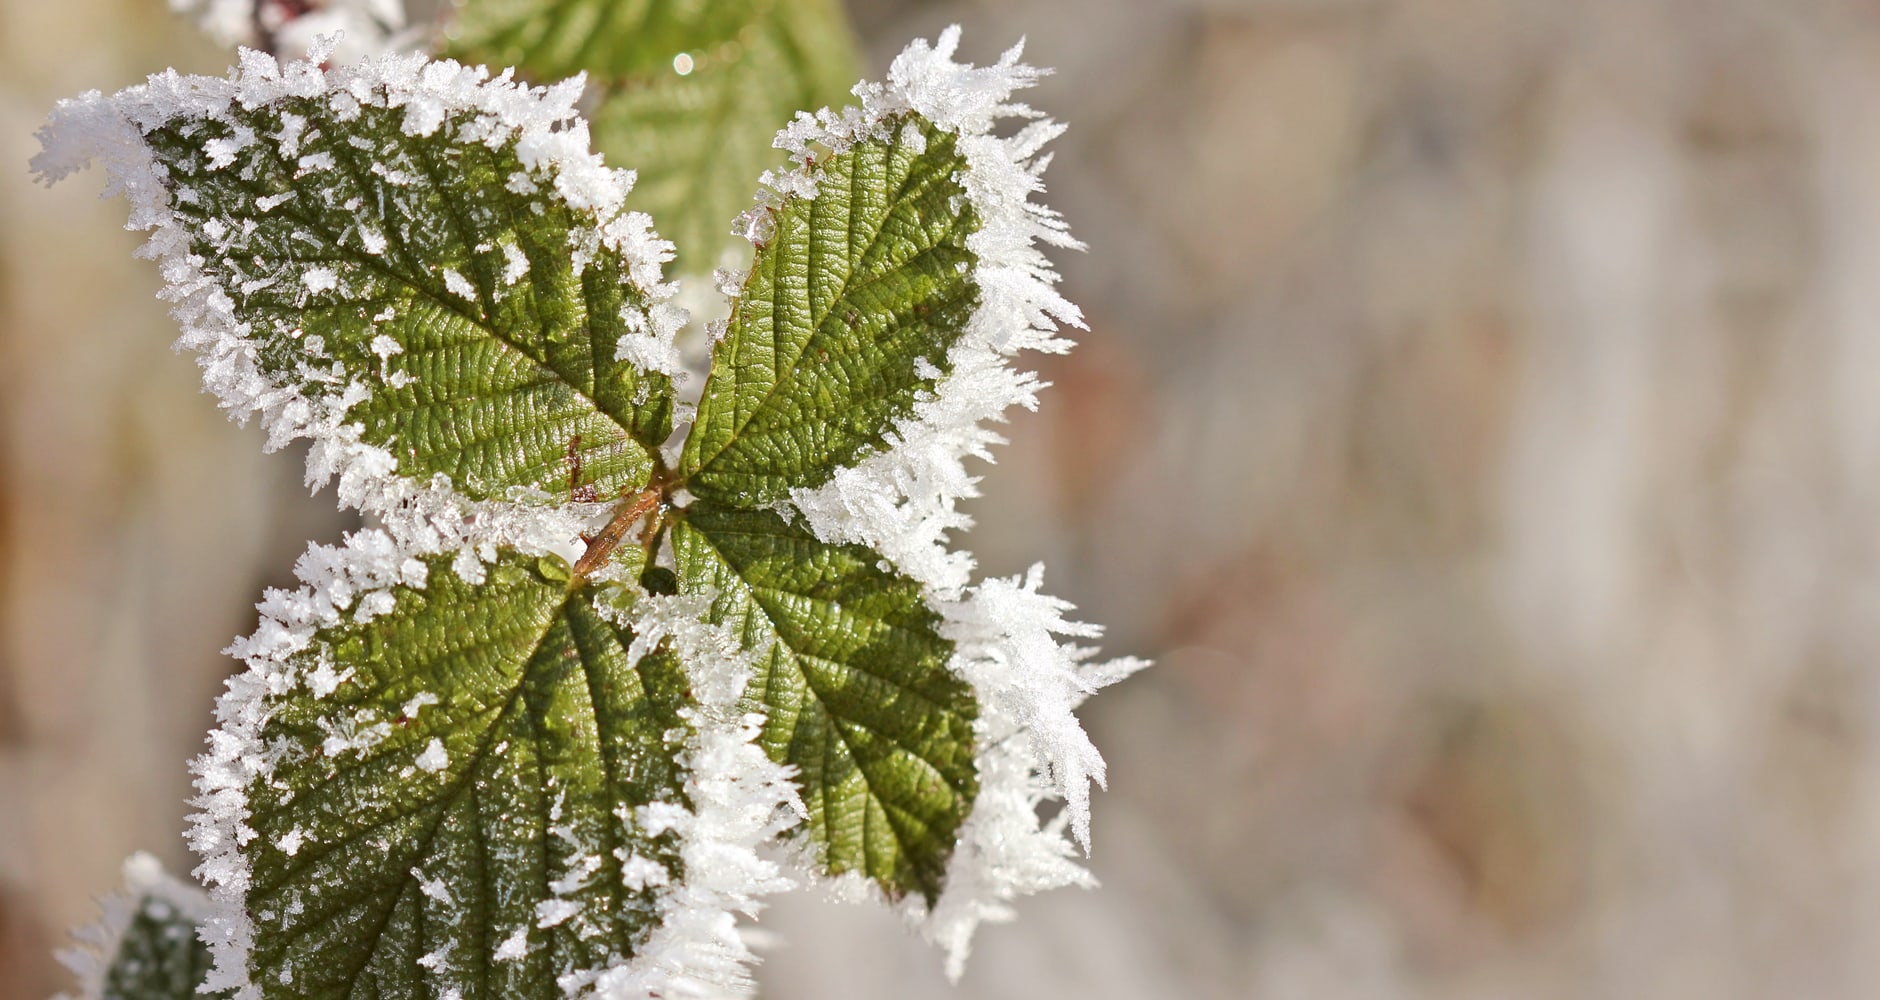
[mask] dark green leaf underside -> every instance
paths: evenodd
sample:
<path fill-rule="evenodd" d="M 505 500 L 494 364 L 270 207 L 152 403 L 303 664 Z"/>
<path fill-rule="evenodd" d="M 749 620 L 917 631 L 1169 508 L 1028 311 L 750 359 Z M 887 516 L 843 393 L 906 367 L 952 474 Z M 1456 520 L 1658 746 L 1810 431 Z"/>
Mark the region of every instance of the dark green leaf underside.
<path fill-rule="evenodd" d="M 977 793 L 972 724 L 977 710 L 969 687 L 947 668 L 953 646 L 938 634 L 939 616 L 926 606 L 918 583 L 882 568 L 883 560 L 865 547 L 827 545 L 769 511 L 739 511 L 699 502 L 686 511 L 671 533 L 682 588 L 714 596 L 713 619 L 738 629 L 747 648 L 759 651 L 758 669 L 746 696 L 767 718 L 761 741 L 773 760 L 796 767 L 810 819 L 806 829 L 831 874 L 857 871 L 877 881 L 891 898 L 912 892 L 937 898 L 961 824 Z"/>
<path fill-rule="evenodd" d="M 106 973 L 101 996 L 105 1000 L 192 1000 L 226 998 L 230 993 L 198 994 L 196 990 L 207 977 L 213 962 L 206 946 L 198 939 L 196 922 L 163 898 L 148 895 L 139 901 Z"/>
<path fill-rule="evenodd" d="M 855 45 L 839 3 L 834 0 L 761 0 L 733 3 L 657 0 L 470 0 L 462 7 L 448 50 L 459 57 L 518 67 L 531 79 L 547 83 L 585 70 L 596 99 L 591 117 L 596 145 L 611 161 L 634 168 L 639 176 L 630 204 L 649 213 L 678 248 L 678 270 L 702 273 L 719 264 L 722 251 L 740 244 L 729 235 L 733 218 L 751 204 L 751 187 L 762 171 L 784 162 L 771 142 L 777 130 L 797 112 L 842 104 L 859 73 Z"/>
<path fill-rule="evenodd" d="M 948 351 L 962 334 L 979 299 L 969 274 L 975 261 L 965 242 L 980 224 L 958 180 L 966 165 L 951 135 L 912 115 L 886 126 L 886 138 L 868 139 L 817 163 L 818 194 L 812 199 L 790 197 L 775 212 L 775 233 L 759 251 L 725 337 L 714 348 L 712 368 L 680 466 L 690 488 L 699 496 L 737 506 L 759 506 L 785 499 L 792 488 L 821 486 L 834 472 L 885 445 L 885 434 L 948 369 Z"/>
<path fill-rule="evenodd" d="M 231 109 L 232 122 L 195 119 L 169 123 L 147 137 L 176 194 L 174 207 L 207 271 L 232 300 L 237 319 L 250 324 L 269 378 L 320 398 L 357 382 L 369 393 L 347 416 L 363 425 L 365 441 L 390 450 L 404 475 L 424 480 L 441 471 L 471 499 L 510 498 L 518 488 L 556 501 L 609 499 L 643 486 L 651 468 L 650 451 L 671 432 L 670 380 L 613 359 L 629 313 L 646 306 L 617 254 L 604 248 L 577 274 L 569 237 L 596 220 L 565 205 L 545 181 L 529 194 L 509 189 L 513 177 L 525 175 L 512 143 L 497 149 L 454 140 L 454 118 L 428 136 L 404 135 L 405 111 L 366 107 L 351 121 L 338 121 L 323 98 L 285 99 L 253 110 Z M 210 144 L 229 139 L 240 127 L 257 135 L 220 168 L 211 167 Z M 301 121 L 297 147 L 284 150 L 276 136 Z M 329 375 L 335 360 L 345 369 L 342 380 Z"/>
<path fill-rule="evenodd" d="M 489 569 L 485 585 L 467 585 L 437 559 L 424 590 L 398 589 L 396 610 L 363 625 L 349 624 L 321 632 L 305 663 L 329 662 L 352 676 L 321 699 L 303 688 L 275 701 L 263 737 L 279 758 L 270 776 L 250 788 L 253 885 L 246 902 L 257 923 L 251 974 L 266 996 L 308 998 L 433 996 L 457 988 L 465 999 L 560 995 L 555 977 L 632 956 L 656 923 L 656 886 L 632 886 L 622 859 L 646 858 L 680 880 L 675 833 L 646 830 L 632 809 L 654 802 L 686 804 L 677 760 L 687 728 L 679 713 L 690 697 L 683 670 L 666 654 L 628 661 L 629 635 L 600 612 L 618 593 L 588 585 L 570 592 L 562 563 L 507 555 Z M 273 982 L 271 970 L 294 970 L 290 982 Z M 555 899 L 575 904 L 563 917 Z"/>

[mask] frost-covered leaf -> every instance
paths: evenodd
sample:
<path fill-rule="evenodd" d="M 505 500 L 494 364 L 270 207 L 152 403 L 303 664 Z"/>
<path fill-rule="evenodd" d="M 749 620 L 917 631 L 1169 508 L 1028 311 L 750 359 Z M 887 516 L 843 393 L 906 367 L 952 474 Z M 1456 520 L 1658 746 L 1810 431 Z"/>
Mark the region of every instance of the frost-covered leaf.
<path fill-rule="evenodd" d="M 756 2 L 710 3 L 658 0 L 464 0 L 452 28 L 448 52 L 515 67 L 544 83 L 585 71 L 598 97 L 592 115 L 596 144 L 608 157 L 636 168 L 639 178 L 631 204 L 649 212 L 678 247 L 680 268 L 709 272 L 730 240 L 730 220 L 750 204 L 751 180 L 784 160 L 771 142 L 777 125 L 799 111 L 841 102 L 858 74 L 854 41 L 836 0 L 760 0 Z"/>
<path fill-rule="evenodd" d="M 619 592 L 607 586 L 571 586 L 560 560 L 508 555 L 489 568 L 482 587 L 465 583 L 440 556 L 426 562 L 424 587 L 396 586 L 359 605 L 370 620 L 355 615 L 319 629 L 284 665 L 258 735 L 265 763 L 246 791 L 250 884 L 244 902 L 254 921 L 250 976 L 265 996 L 420 996 L 459 990 L 466 997 L 555 996 L 559 979 L 599 971 L 636 953 L 662 919 L 661 898 L 685 877 L 677 831 L 689 805 L 678 759 L 689 733 L 687 675 L 671 654 L 631 655 L 633 635 L 619 623 Z"/>
<path fill-rule="evenodd" d="M 627 179 L 599 164 L 571 107 L 579 85 L 535 92 L 458 65 L 397 56 L 325 72 L 306 62 L 282 67 L 251 51 L 233 80 L 165 75 L 110 99 L 95 96 L 60 106 L 37 168 L 55 179 L 88 157 L 106 159 L 116 184 L 134 200 L 133 227 L 157 229 L 149 251 L 162 259 L 187 345 L 202 351 L 207 383 L 237 412 L 262 411 L 274 445 L 299 435 L 316 439 L 309 477 L 342 476 L 342 499 L 358 503 L 392 467 L 409 482 L 427 483 L 440 474 L 468 499 L 605 500 L 645 485 L 655 449 L 670 432 L 676 354 L 669 339 L 683 317 L 664 303 L 659 261 L 669 248 L 649 231 L 645 216 L 621 213 Z"/>
<path fill-rule="evenodd" d="M 79 977 L 81 1000 L 191 1000 L 198 997 L 227 998 L 228 992 L 198 993 L 212 966 L 209 948 L 198 938 L 198 926 L 211 904 L 204 892 L 167 874 L 153 856 L 139 852 L 124 862 L 124 886 L 102 900 L 103 913 L 99 921 L 75 932 L 79 945 L 61 952 L 60 957 Z"/>
<path fill-rule="evenodd" d="M 828 545 L 770 511 L 741 511 L 699 501 L 674 525 L 672 536 L 682 590 L 713 596 L 712 619 L 729 625 L 758 659 L 747 698 L 766 715 L 761 742 L 775 761 L 795 766 L 809 818 L 805 832 L 829 874 L 857 872 L 875 880 L 891 898 L 915 892 L 931 901 L 940 893 L 956 836 L 976 793 L 973 728 L 976 707 L 969 687 L 947 669 L 953 645 L 939 634 L 940 617 L 928 607 L 917 583 L 882 568 L 880 557 L 863 547 Z"/>
<path fill-rule="evenodd" d="M 874 133 L 816 162 L 790 185 L 793 193 L 757 217 L 763 227 L 754 266 L 735 305 L 728 332 L 714 349 L 712 369 L 680 467 L 689 487 L 700 496 L 743 507 L 774 503 L 796 489 L 820 487 L 841 467 L 884 445 L 896 419 L 911 415 L 915 402 L 947 372 L 949 347 L 964 333 L 980 295 L 971 278 L 975 257 L 966 243 L 980 222 L 959 181 L 967 166 L 952 136 L 916 115 L 885 120 Z"/>

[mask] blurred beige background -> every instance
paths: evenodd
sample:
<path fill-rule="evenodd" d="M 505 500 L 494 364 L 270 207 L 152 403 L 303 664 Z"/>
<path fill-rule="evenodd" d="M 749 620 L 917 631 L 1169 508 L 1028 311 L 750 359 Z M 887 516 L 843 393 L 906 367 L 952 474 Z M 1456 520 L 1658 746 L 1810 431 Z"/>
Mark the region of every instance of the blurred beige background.
<path fill-rule="evenodd" d="M 775 1000 L 1591 998 L 1856 998 L 1880 995 L 1880 3 L 1846 0 L 982 0 L 976 3 L 853 0 L 877 73 L 907 38 L 958 19 L 981 60 L 1026 33 L 1033 60 L 1060 69 L 1035 102 L 1072 124 L 1051 173 L 1052 199 L 1093 248 L 1064 267 L 1094 326 L 1078 353 L 1051 361 L 1045 411 L 1019 417 L 977 509 L 983 568 L 1006 574 L 1044 557 L 1050 586 L 1111 627 L 1108 649 L 1157 657 L 1160 667 L 1100 697 L 1085 714 L 1113 770 L 1096 812 L 1098 890 L 1028 900 L 1016 925 L 987 929 L 960 988 L 884 914 L 807 900 L 778 905 L 765 924 L 786 936 L 762 974 Z M 264 584 L 285 582 L 302 541 L 340 530 L 328 498 L 305 499 L 294 457 L 260 455 L 258 435 L 226 425 L 194 383 L 117 202 L 97 203 L 95 174 L 45 191 L 26 177 L 32 132 L 57 96 L 124 85 L 167 65 L 217 72 L 225 60 L 149 0 L 0 0 L 0 999 L 39 997 L 62 984 L 46 957 L 135 847 L 155 848 L 180 867 L 186 771 L 228 662 L 218 655 Z"/>

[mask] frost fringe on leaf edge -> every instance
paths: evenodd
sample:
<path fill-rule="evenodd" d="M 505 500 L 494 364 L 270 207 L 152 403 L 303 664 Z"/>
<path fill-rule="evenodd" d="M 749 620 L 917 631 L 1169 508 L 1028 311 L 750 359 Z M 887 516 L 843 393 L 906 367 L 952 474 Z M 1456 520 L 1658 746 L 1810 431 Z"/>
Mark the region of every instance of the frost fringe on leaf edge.
<path fill-rule="evenodd" d="M 1066 829 L 1087 849 L 1089 842 L 1089 783 L 1104 784 L 1105 764 L 1072 713 L 1091 693 L 1148 665 L 1133 658 L 1092 664 L 1094 650 L 1057 640 L 1098 636 L 1100 628 L 1064 619 L 1069 603 L 1040 593 L 1042 566 L 1022 578 L 969 583 L 974 564 L 970 552 L 945 547 L 948 534 L 971 526 L 957 502 L 979 494 L 966 458 L 992 459 L 991 448 L 1005 440 L 987 426 L 1015 405 L 1035 410 L 1042 382 L 1009 362 L 1021 350 L 1062 353 L 1073 345 L 1056 335 L 1059 323 L 1084 328 L 1081 312 L 1055 289 L 1060 277 L 1039 245 L 1082 250 L 1059 214 L 1034 200 L 1050 157 L 1041 150 L 1065 129 L 1011 96 L 1049 72 L 1021 63 L 1022 41 L 986 68 L 954 61 L 961 30 L 955 24 L 932 43 L 918 38 L 893 61 L 887 81 L 854 88 L 862 107 L 800 115 L 776 139 L 802 167 L 762 178 L 767 191 L 738 228 L 755 243 L 763 243 L 769 205 L 787 197 L 815 197 L 816 183 L 810 169 L 817 145 L 839 154 L 859 140 L 881 136 L 909 111 L 954 134 L 968 166 L 961 181 L 983 225 L 968 240 L 981 302 L 948 356 L 951 370 L 887 438 L 887 447 L 838 472 L 820 488 L 793 490 L 790 503 L 823 542 L 867 544 L 923 585 L 946 621 L 941 631 L 957 645 L 951 667 L 971 683 L 982 709 L 975 729 L 980 790 L 948 870 L 945 892 L 931 910 L 915 898 L 903 904 L 905 916 L 948 954 L 947 973 L 958 979 L 979 922 L 1011 920 L 1010 899 L 1047 889 L 1095 882 L 1074 860 Z M 1040 824 L 1037 807 L 1061 798 L 1066 808 L 1050 822 Z M 865 880 L 841 879 L 843 893 L 874 895 Z M 1029 121 L 1009 138 L 994 134 L 1002 119 Z"/>

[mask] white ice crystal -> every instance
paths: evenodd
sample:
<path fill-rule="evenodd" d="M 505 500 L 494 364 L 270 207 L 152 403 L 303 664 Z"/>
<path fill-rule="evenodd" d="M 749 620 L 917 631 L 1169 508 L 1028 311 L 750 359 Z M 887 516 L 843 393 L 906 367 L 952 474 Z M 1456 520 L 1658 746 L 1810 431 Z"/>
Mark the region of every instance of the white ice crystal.
<path fill-rule="evenodd" d="M 529 928 L 526 924 L 518 927 L 497 946 L 492 957 L 497 961 L 519 961 L 528 955 L 527 939 Z"/>
<path fill-rule="evenodd" d="M 1072 345 L 1055 335 L 1059 322 L 1083 328 L 1081 312 L 1054 289 L 1059 277 L 1038 244 L 1081 249 L 1056 213 L 1030 199 L 1042 190 L 1043 148 L 1063 127 L 1010 98 L 1015 91 L 1031 85 L 1045 72 L 1018 62 L 1022 46 L 1014 46 L 993 66 L 977 67 L 953 61 L 960 33 L 956 26 L 944 32 L 936 46 L 919 39 L 894 60 L 886 83 L 857 86 L 862 108 L 800 116 L 776 141 L 800 160 L 811 156 L 812 142 L 840 151 L 862 137 L 876 136 L 910 110 L 959 135 L 958 148 L 969 166 L 960 180 L 982 223 L 967 242 L 977 260 L 971 275 L 981 302 L 947 357 L 953 370 L 894 430 L 885 448 L 842 470 L 820 488 L 795 490 L 791 499 L 820 538 L 871 545 L 941 596 L 958 596 L 968 584 L 973 566 L 970 554 L 946 549 L 947 535 L 972 524 L 957 502 L 977 495 L 977 479 L 964 468 L 966 458 L 991 459 L 990 448 L 1004 439 L 985 426 L 1015 405 L 1034 409 L 1040 384 L 1034 373 L 1014 369 L 1008 359 L 1025 349 L 1060 354 Z M 992 131 L 1002 118 L 1037 119 L 1008 138 Z"/>
<path fill-rule="evenodd" d="M 1064 799 L 1074 835 L 1081 844 L 1089 844 L 1089 784 L 1104 784 L 1105 763 L 1073 715 L 1073 710 L 1100 687 L 1147 665 L 1132 658 L 1093 665 L 1086 663 L 1094 650 L 1058 642 L 1058 637 L 1097 637 L 1101 628 L 1063 619 L 1071 604 L 1040 592 L 1044 567 L 1038 563 L 1022 578 L 986 580 L 960 601 L 943 604 L 946 636 L 957 644 L 959 666 L 983 698 L 1009 713 L 1016 732 L 1027 740 L 1053 792 Z M 1001 741 L 1009 734 L 987 734 Z"/>
<path fill-rule="evenodd" d="M 429 691 L 422 691 L 413 696 L 405 702 L 401 708 L 401 714 L 409 721 L 416 721 L 423 707 L 439 704 L 440 700 L 436 694 Z"/>
<path fill-rule="evenodd" d="M 502 246 L 505 262 L 502 278 L 505 285 L 512 286 L 516 284 L 529 273 L 531 265 L 528 259 L 519 246 L 509 243 Z"/>
<path fill-rule="evenodd" d="M 626 328 L 617 341 L 614 360 L 627 362 L 644 371 L 662 373 L 677 380 L 683 380 L 687 372 L 677 340 L 678 333 L 687 324 L 688 311 L 664 302 L 657 302 L 644 311 L 630 304 L 622 307 L 621 318 Z"/>
<path fill-rule="evenodd" d="M 422 894 L 429 898 L 447 905 L 453 904 L 453 898 L 448 889 L 447 883 L 441 878 L 426 878 L 420 869 L 413 868 L 410 873 L 418 882 L 419 888 Z"/>
<path fill-rule="evenodd" d="M 1039 592 L 1041 569 L 1020 580 L 989 580 L 973 586 L 971 554 L 947 546 L 948 535 L 971 525 L 958 503 L 977 494 L 977 479 L 964 466 L 968 458 L 991 460 L 990 448 L 1004 440 L 987 426 L 1015 405 L 1034 409 L 1040 384 L 1034 373 L 1014 368 L 1009 359 L 1022 351 L 1063 352 L 1072 345 L 1055 334 L 1060 323 L 1083 328 L 1081 313 L 1056 290 L 1058 275 L 1039 245 L 1081 249 L 1056 213 L 1034 201 L 1048 157 L 1038 154 L 1063 128 L 1011 98 L 1045 72 L 1019 62 L 1022 44 L 986 68 L 954 61 L 960 30 L 953 26 L 933 44 L 918 39 L 894 60 L 886 83 L 858 85 L 859 109 L 799 116 L 776 140 L 804 169 L 767 180 L 777 197 L 813 195 L 804 182 L 817 145 L 838 152 L 864 138 L 886 138 L 909 111 L 954 134 L 967 168 L 959 179 L 982 224 L 966 241 L 976 260 L 970 276 L 981 302 L 947 356 L 951 370 L 888 436 L 887 447 L 838 472 L 820 488 L 794 490 L 790 501 L 823 541 L 867 544 L 922 584 L 945 616 L 944 632 L 957 644 L 952 668 L 972 684 L 981 710 L 975 725 L 980 790 L 949 866 L 944 893 L 930 912 L 917 902 L 907 905 L 926 936 L 947 949 L 949 974 L 959 976 L 977 923 L 1009 918 L 1008 901 L 1018 895 L 1090 880 L 1073 859 L 1064 828 L 1089 847 L 1089 784 L 1104 781 L 1104 763 L 1072 712 L 1096 688 L 1143 666 L 1138 660 L 1089 665 L 1090 651 L 1059 640 L 1094 637 L 1099 630 L 1064 619 L 1069 604 Z M 1059 821 L 1041 827 L 1036 808 L 1047 798 L 1066 802 Z M 1002 119 L 1031 120 L 1008 136 L 998 134 Z M 902 137 L 921 133 L 904 124 Z"/>
<path fill-rule="evenodd" d="M 449 763 L 449 755 L 442 741 L 437 738 L 432 738 L 424 749 L 415 760 L 416 766 L 421 770 L 433 773 L 441 772 Z"/>
<path fill-rule="evenodd" d="M 276 846 L 284 854 L 290 857 L 296 855 L 305 838 L 305 831 L 297 826 L 277 840 Z"/>
<path fill-rule="evenodd" d="M 205 892 L 168 874 L 155 856 L 139 851 L 125 860 L 122 867 L 123 886 L 100 899 L 100 919 L 73 932 L 75 944 L 58 952 L 58 960 L 76 975 L 80 985 L 76 994 L 61 994 L 53 1000 L 102 1000 L 111 964 L 119 951 L 125 934 L 141 908 L 149 905 L 169 909 L 187 921 L 202 921 L 214 907 Z"/>
<path fill-rule="evenodd" d="M 307 268 L 302 275 L 302 279 L 308 290 L 316 293 L 333 289 L 337 286 L 338 282 L 336 274 L 331 268 L 319 266 Z"/>
<path fill-rule="evenodd" d="M 442 274 L 447 290 L 474 305 L 478 300 L 476 287 L 459 272 L 450 268 L 444 268 Z"/>

